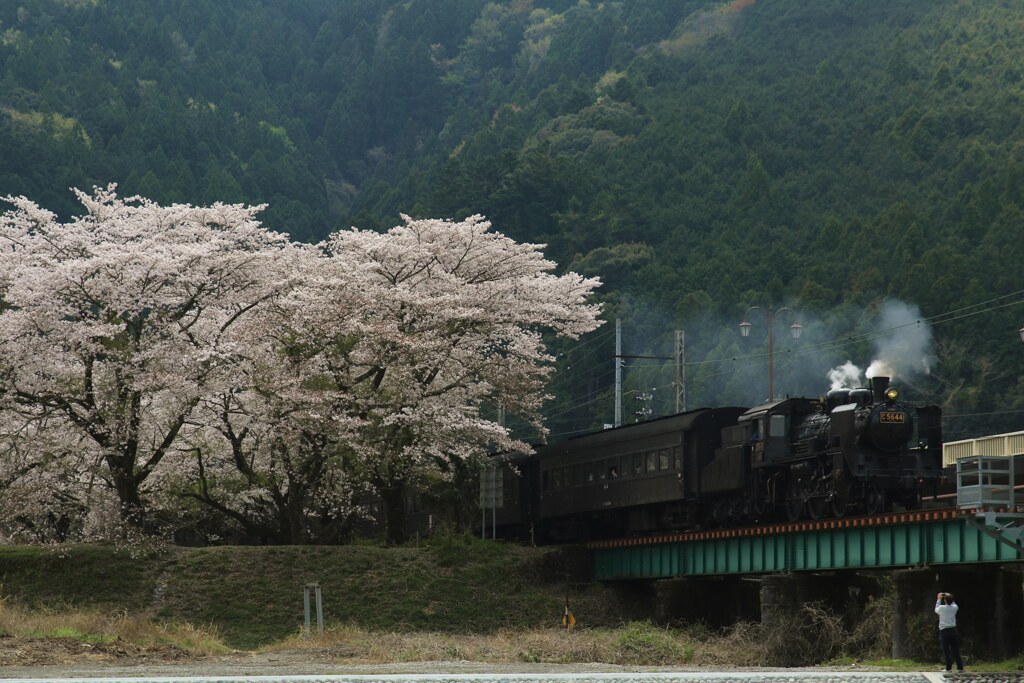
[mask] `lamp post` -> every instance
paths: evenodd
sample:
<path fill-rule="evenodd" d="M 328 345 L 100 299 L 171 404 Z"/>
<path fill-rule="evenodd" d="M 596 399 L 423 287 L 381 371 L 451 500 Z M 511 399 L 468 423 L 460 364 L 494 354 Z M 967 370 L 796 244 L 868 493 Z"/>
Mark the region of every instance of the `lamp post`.
<path fill-rule="evenodd" d="M 739 325 L 742 337 L 748 337 L 753 326 L 749 319 L 749 315 L 752 311 L 757 310 L 765 314 L 768 332 L 769 395 L 769 400 L 774 400 L 774 325 L 778 314 L 785 312 L 792 314 L 793 321 L 789 328 L 793 339 L 799 339 L 802 332 L 802 326 L 795 320 L 796 312 L 787 307 L 776 309 L 770 304 L 766 310 L 757 305 L 748 308 L 744 315 L 743 321 Z M 1024 338 L 1024 331 L 1021 336 Z"/>

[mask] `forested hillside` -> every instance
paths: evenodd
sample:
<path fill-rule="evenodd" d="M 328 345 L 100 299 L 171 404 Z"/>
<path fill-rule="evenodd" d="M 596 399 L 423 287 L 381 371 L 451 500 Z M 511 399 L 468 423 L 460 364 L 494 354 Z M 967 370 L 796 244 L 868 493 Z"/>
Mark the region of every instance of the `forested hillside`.
<path fill-rule="evenodd" d="M 490 3 L 480 0 L 189 0 L 17 0 L 0 4 L 0 195 L 23 195 L 64 216 L 76 210 L 69 188 L 118 183 L 121 194 L 138 193 L 161 203 L 267 202 L 262 221 L 301 240 L 316 241 L 340 226 L 389 227 L 403 214 L 458 218 L 481 212 L 515 240 L 542 242 L 562 267 L 602 278 L 607 320 L 623 318 L 625 355 L 672 356 L 673 330 L 686 330 L 687 404 L 746 404 L 766 397 L 765 317 L 752 311 L 752 339 L 740 339 L 737 326 L 750 306 L 789 308 L 776 323 L 776 393 L 820 393 L 828 388 L 827 371 L 849 360 L 864 368 L 887 344 L 903 355 L 897 378 L 913 398 L 943 405 L 949 439 L 1024 428 L 1024 346 L 1016 335 L 1024 319 L 1024 133 L 1024 4 L 1011 0 L 779 0 L 598 2 L 543 0 Z M 614 335 L 612 322 L 577 343 L 562 346 L 548 423 L 555 439 L 611 421 Z M 627 419 L 645 405 L 656 415 L 672 410 L 673 372 L 670 361 L 631 358 L 625 368 Z M 805 333 L 797 343 L 783 336 L 797 316 Z"/>

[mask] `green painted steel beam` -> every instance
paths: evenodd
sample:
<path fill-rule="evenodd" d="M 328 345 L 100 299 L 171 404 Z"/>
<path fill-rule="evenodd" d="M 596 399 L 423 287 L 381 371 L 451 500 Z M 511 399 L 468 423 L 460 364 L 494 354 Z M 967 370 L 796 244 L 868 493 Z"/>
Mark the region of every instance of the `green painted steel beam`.
<path fill-rule="evenodd" d="M 769 534 L 690 538 L 664 537 L 661 541 L 617 547 L 591 546 L 596 579 L 600 580 L 668 578 L 686 576 L 909 567 L 913 566 L 1024 561 L 1024 552 L 985 533 L 961 519 L 954 518 L 936 521 L 840 528 L 825 528 Z"/>

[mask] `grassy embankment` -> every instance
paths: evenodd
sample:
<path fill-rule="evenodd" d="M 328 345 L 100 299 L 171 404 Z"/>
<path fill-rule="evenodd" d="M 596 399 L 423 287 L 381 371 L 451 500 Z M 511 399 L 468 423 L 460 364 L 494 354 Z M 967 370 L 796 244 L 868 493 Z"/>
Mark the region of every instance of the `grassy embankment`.
<path fill-rule="evenodd" d="M 850 630 L 841 617 L 810 606 L 787 627 L 768 633 L 755 624 L 742 624 L 722 633 L 695 626 L 681 630 L 656 627 L 643 620 L 651 603 L 646 595 L 614 586 L 566 584 L 566 558 L 557 551 L 478 542 L 451 542 L 424 548 L 334 547 L 228 547 L 189 549 L 170 547 L 127 550 L 93 545 L 54 549 L 26 547 L 0 547 L 0 635 L 42 638 L 64 637 L 91 642 L 117 641 L 182 650 L 198 657 L 238 649 L 313 648 L 352 663 L 463 659 L 490 662 L 601 662 L 636 665 L 742 666 L 870 663 L 887 667 L 917 669 L 922 664 L 884 660 L 891 637 L 891 607 L 884 600 L 870 606 Z M 303 584 L 314 581 L 322 585 L 326 634 L 311 638 L 301 637 Z M 571 634 L 559 629 L 567 590 L 578 625 Z M 1024 659 L 985 667 L 1022 670 Z"/>
<path fill-rule="evenodd" d="M 387 549 L 373 546 L 160 548 L 125 550 L 103 545 L 83 545 L 60 548 L 0 547 L 0 591 L 6 609 L 24 608 L 68 614 L 77 610 L 192 624 L 218 635 L 228 647 L 248 649 L 276 642 L 298 633 L 303 621 L 303 586 L 308 582 L 320 582 L 326 625 L 376 632 L 494 633 L 503 629 L 530 629 L 559 624 L 567 591 L 559 553 L 502 544 L 476 542 Z M 582 623 L 605 627 L 636 615 L 623 596 L 599 585 L 570 587 L 570 597 Z"/>

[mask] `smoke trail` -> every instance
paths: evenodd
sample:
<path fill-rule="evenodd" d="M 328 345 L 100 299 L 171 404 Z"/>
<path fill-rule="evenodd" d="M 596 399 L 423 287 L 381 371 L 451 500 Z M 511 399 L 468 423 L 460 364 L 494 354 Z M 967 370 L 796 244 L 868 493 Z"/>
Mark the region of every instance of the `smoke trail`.
<path fill-rule="evenodd" d="M 929 372 L 931 357 L 930 349 L 932 334 L 930 326 L 923 320 L 918 306 L 895 300 L 888 300 L 883 305 L 880 315 L 880 329 L 897 328 L 891 336 L 881 337 L 876 344 L 875 358 L 865 374 L 869 378 L 876 376 L 898 377 Z"/>
<path fill-rule="evenodd" d="M 860 368 L 855 365 L 850 361 L 829 371 L 828 376 L 831 390 L 859 386 L 861 379 L 862 372 Z"/>
<path fill-rule="evenodd" d="M 894 330 L 891 334 L 878 338 L 875 343 L 874 358 L 863 375 L 869 379 L 876 376 L 886 376 L 892 378 L 917 374 L 929 374 L 933 358 L 930 349 L 932 334 L 930 326 L 922 318 L 919 307 L 896 300 L 886 300 L 881 307 L 876 325 L 879 330 Z M 833 389 L 860 386 L 861 370 L 850 361 L 829 371 L 828 377 Z"/>

